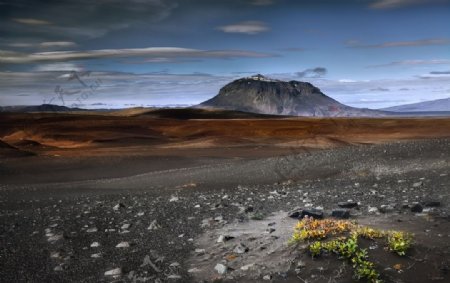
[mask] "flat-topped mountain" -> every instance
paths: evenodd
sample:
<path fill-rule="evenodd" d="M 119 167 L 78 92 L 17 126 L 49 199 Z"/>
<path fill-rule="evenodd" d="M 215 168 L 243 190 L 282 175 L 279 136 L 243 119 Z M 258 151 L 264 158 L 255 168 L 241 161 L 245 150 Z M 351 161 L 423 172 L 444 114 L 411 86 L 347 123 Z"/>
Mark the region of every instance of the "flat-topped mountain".
<path fill-rule="evenodd" d="M 320 89 L 308 82 L 275 80 L 258 74 L 254 76 L 238 79 L 226 85 L 220 90 L 218 95 L 196 106 L 202 108 L 213 108 L 267 114 L 301 116 L 323 116 L 321 117 L 334 116 L 350 117 L 359 116 L 383 116 L 386 114 L 381 111 L 355 108 L 342 104 L 322 93 Z"/>

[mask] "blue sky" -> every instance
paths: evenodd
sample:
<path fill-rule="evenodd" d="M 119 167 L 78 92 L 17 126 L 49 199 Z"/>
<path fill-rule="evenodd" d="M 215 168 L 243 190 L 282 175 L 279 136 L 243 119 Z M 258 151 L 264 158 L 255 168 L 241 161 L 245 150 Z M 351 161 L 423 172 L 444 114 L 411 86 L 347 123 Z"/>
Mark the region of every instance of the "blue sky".
<path fill-rule="evenodd" d="M 449 97 L 450 93 L 450 7 L 449 0 L 351 0 L 347 1 L 303 0 L 123 0 L 63 0 L 58 2 L 37 0 L 0 0 L 0 105 L 39 104 L 46 102 L 84 107 L 120 107 L 160 105 L 196 104 L 216 94 L 223 85 L 239 77 L 257 73 L 262 73 L 276 78 L 309 81 L 321 88 L 327 95 L 352 106 L 375 108 Z M 84 81 L 75 80 L 70 71 L 81 72 Z M 65 99 L 61 99 L 55 89 L 66 89 Z M 94 84 L 96 88 L 87 90 L 85 86 Z"/>

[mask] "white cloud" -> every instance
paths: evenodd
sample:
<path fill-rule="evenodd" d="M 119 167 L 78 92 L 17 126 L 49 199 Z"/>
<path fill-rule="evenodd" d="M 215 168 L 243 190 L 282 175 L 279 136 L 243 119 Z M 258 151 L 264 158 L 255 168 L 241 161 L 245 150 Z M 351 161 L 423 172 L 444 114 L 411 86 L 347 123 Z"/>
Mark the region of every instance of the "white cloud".
<path fill-rule="evenodd" d="M 224 32 L 229 33 L 233 33 L 252 34 L 256 34 L 264 32 L 267 32 L 269 29 L 265 23 L 264 22 L 256 21 L 243 21 L 245 22 L 241 22 L 229 25 L 222 26 L 218 27 L 218 29 Z"/>
<path fill-rule="evenodd" d="M 341 83 L 356 83 L 357 81 L 349 79 L 339 79 L 338 82 Z"/>
<path fill-rule="evenodd" d="M 15 22 L 22 24 L 31 25 L 49 25 L 52 24 L 48 21 L 39 19 L 29 18 L 13 18 L 12 20 Z"/>
<path fill-rule="evenodd" d="M 377 0 L 369 6 L 372 8 L 377 9 L 392 9 L 411 5 L 420 4 L 424 4 L 432 2 L 438 2 L 435 0 Z"/>
<path fill-rule="evenodd" d="M 81 71 L 84 69 L 83 68 L 75 64 L 71 63 L 54 63 L 50 64 L 43 64 L 38 66 L 33 70 L 36 71 L 40 72 L 59 71 Z"/>
<path fill-rule="evenodd" d="M 32 43 L 19 43 L 21 42 L 16 43 L 12 43 L 8 44 L 8 46 L 22 48 L 65 48 L 74 47 L 78 45 L 74 42 L 62 41 L 54 41 L 50 42 Z"/>
<path fill-rule="evenodd" d="M 88 50 L 86 51 L 61 51 L 30 53 L 23 53 L 8 51 L 4 51 L 0 50 L 0 63 L 26 63 L 51 61 L 58 62 L 74 60 L 108 58 L 133 57 L 166 58 L 244 58 L 242 57 L 257 58 L 272 57 L 272 54 L 240 50 L 204 50 L 173 47 L 151 47 L 147 48 L 117 49 Z"/>

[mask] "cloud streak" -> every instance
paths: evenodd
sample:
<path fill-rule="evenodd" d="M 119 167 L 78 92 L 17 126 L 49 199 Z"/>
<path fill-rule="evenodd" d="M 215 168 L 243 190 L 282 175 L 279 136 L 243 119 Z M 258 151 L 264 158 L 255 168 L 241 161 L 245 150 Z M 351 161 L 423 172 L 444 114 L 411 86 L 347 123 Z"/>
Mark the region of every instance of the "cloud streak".
<path fill-rule="evenodd" d="M 52 24 L 48 21 L 39 19 L 29 18 L 13 18 L 12 20 L 15 22 L 22 24 L 29 25 L 49 25 Z"/>
<path fill-rule="evenodd" d="M 276 56 L 272 54 L 259 52 L 240 50 L 204 50 L 175 47 L 149 47 L 147 48 L 115 49 L 108 49 L 81 51 L 58 51 L 50 52 L 26 53 L 22 53 L 10 51 L 0 51 L 0 63 L 19 64 L 23 63 L 44 62 L 61 62 L 75 60 L 110 58 L 133 57 L 166 58 L 214 58 L 221 59 L 244 58 L 263 58 Z"/>
<path fill-rule="evenodd" d="M 394 9 L 403 7 L 408 6 L 420 4 L 427 4 L 431 2 L 439 2 L 435 0 L 377 0 L 369 6 L 374 9 Z"/>
<path fill-rule="evenodd" d="M 434 59 L 430 60 L 410 60 L 394 61 L 389 63 L 383 64 L 366 66 L 369 68 L 388 67 L 406 66 L 425 65 L 435 65 L 446 64 L 450 64 L 450 60 L 448 59 Z"/>
<path fill-rule="evenodd" d="M 450 45 L 450 39 L 446 38 L 431 38 L 429 39 L 423 39 L 407 41 L 398 41 L 388 42 L 376 44 L 364 44 L 356 40 L 350 40 L 345 43 L 346 46 L 352 48 L 380 48 L 403 47 L 425 46 L 440 45 Z"/>
<path fill-rule="evenodd" d="M 229 25 L 221 26 L 217 28 L 217 29 L 222 31 L 226 33 L 235 33 L 248 34 L 252 35 L 260 33 L 269 31 L 269 29 L 267 25 L 263 22 L 259 21 L 243 21 L 245 22 L 241 22 Z"/>
<path fill-rule="evenodd" d="M 74 42 L 64 41 L 54 41 L 50 42 L 30 43 L 23 43 L 17 42 L 19 43 L 11 43 L 7 45 L 11 47 L 24 48 L 44 48 L 42 49 L 51 48 L 65 48 L 74 47 L 78 45 Z"/>

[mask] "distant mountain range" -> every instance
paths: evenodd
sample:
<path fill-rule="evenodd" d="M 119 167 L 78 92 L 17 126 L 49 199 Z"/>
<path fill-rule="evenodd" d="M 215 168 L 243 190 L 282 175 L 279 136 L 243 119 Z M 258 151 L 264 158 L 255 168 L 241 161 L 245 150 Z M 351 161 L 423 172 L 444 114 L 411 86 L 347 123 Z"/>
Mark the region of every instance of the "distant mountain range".
<path fill-rule="evenodd" d="M 309 83 L 292 80 L 293 81 L 283 81 L 271 79 L 260 75 L 238 79 L 226 85 L 220 90 L 218 95 L 196 106 L 197 108 L 219 109 L 276 115 L 305 116 L 330 117 L 347 117 L 368 116 L 372 117 L 385 116 L 389 114 L 382 111 L 356 108 L 345 105 L 329 97 L 321 92 L 320 89 Z"/>
<path fill-rule="evenodd" d="M 82 111 L 86 111 L 85 109 L 77 108 L 69 108 L 69 107 L 50 104 L 41 104 L 43 105 L 31 106 L 0 106 L 0 112 L 53 112 L 63 112 Z"/>
<path fill-rule="evenodd" d="M 308 82 L 275 80 L 258 74 L 254 76 L 238 79 L 222 87 L 216 96 L 196 106 L 175 109 L 171 108 L 155 108 L 109 109 L 85 109 L 47 104 L 35 106 L 0 106 L 0 112 L 77 112 L 86 111 L 86 113 L 99 112 L 110 113 L 116 115 L 125 115 L 129 114 L 136 115 L 142 114 L 173 118 L 206 117 L 247 117 L 246 113 L 253 113 L 251 116 L 260 115 L 327 117 L 375 117 L 398 116 L 425 116 L 450 115 L 450 98 L 398 106 L 375 110 L 363 108 L 350 107 L 339 102 L 322 93 L 320 89 Z M 156 109 L 163 109 L 162 112 Z"/>
<path fill-rule="evenodd" d="M 435 100 L 422 102 L 418 103 L 408 104 L 396 106 L 391 107 L 382 109 L 381 110 L 397 112 L 420 112 L 443 111 L 450 111 L 450 97 L 448 98 Z"/>

